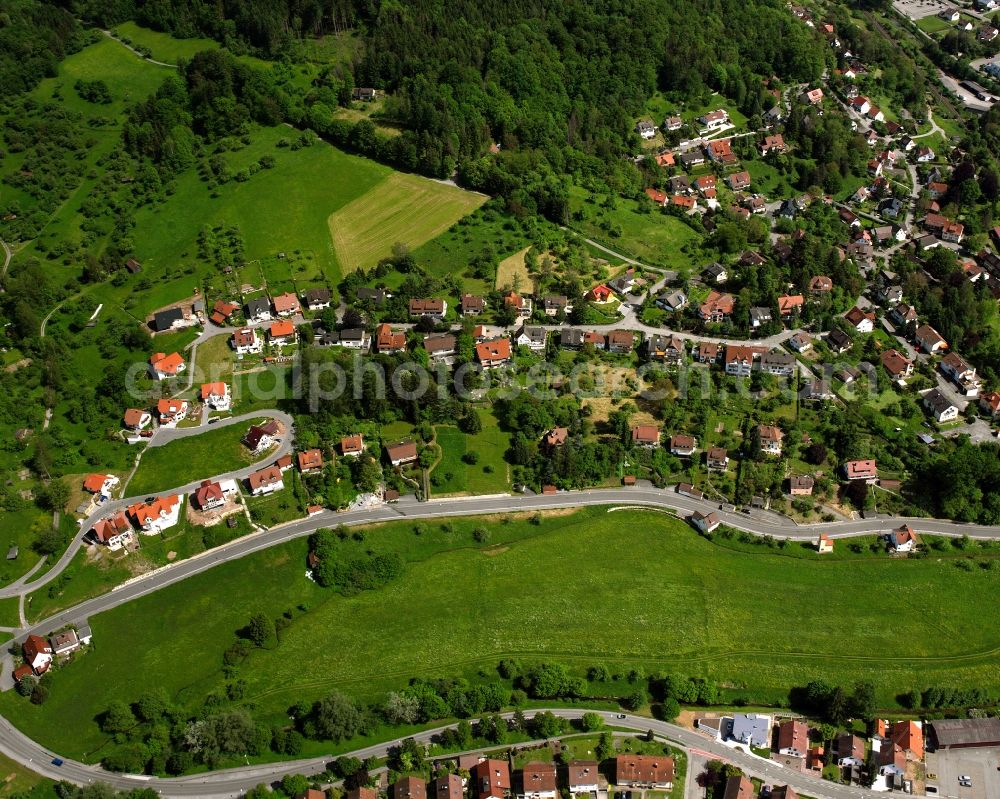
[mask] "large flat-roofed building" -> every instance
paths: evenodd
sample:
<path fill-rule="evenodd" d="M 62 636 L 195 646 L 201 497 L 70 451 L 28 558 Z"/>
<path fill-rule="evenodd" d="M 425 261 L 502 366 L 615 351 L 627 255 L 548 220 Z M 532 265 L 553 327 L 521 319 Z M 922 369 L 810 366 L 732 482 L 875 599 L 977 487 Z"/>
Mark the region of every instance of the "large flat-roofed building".
<path fill-rule="evenodd" d="M 950 749 L 1000 746 L 1000 718 L 986 718 L 984 719 L 946 719 L 929 722 L 931 733 L 931 741 L 935 749 Z"/>

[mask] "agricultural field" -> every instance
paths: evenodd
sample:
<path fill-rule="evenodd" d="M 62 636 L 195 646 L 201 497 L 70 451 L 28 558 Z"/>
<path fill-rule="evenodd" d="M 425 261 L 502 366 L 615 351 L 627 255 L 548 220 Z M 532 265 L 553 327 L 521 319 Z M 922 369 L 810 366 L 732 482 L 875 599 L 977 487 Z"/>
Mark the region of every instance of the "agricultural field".
<path fill-rule="evenodd" d="M 394 244 L 403 243 L 412 250 L 446 231 L 459 219 L 472 212 L 486 201 L 488 197 L 414 175 L 394 172 L 355 200 L 335 211 L 329 218 L 329 229 L 338 261 L 344 273 L 373 266 L 382 258 L 390 255 Z"/>
<path fill-rule="evenodd" d="M 408 562 L 403 576 L 386 587 L 348 597 L 321 589 L 303 575 L 308 543 L 300 539 L 230 563 L 90 619 L 99 647 L 51 677 L 48 703 L 38 708 L 11 693 L 0 696 L 0 710 L 27 734 L 64 754 L 93 760 L 103 738 L 93 718 L 113 699 L 161 685 L 175 701 L 193 710 L 224 683 L 222 654 L 251 613 L 260 609 L 272 617 L 302 605 L 276 648 L 255 651 L 238 674 L 247 683 L 245 697 L 261 715 L 280 720 L 291 703 L 336 688 L 370 701 L 417 675 L 482 679 L 505 654 L 527 661 L 550 659 L 583 670 L 596 663 L 707 677 L 729 685 L 730 696 L 786 702 L 789 688 L 815 678 L 847 686 L 862 678 L 875 682 L 882 707 L 895 707 L 897 693 L 929 684 L 999 688 L 993 662 L 1000 634 L 974 616 L 954 612 L 998 591 L 1000 569 L 956 569 L 954 557 L 900 560 L 873 553 L 866 557 L 835 555 L 788 558 L 779 547 L 760 547 L 753 554 L 717 545 L 667 514 L 594 508 L 545 514 L 536 525 L 527 514 L 426 523 L 401 522 L 368 528 L 365 544 L 377 552 L 399 552 Z M 839 625 L 801 624 L 787 613 L 791 602 L 823 609 Z M 872 600 L 872 586 L 893 586 L 892 625 L 885 624 L 886 605 Z M 304 668 L 288 671 L 289 653 L 309 652 Z M 472 530 L 486 528 L 489 542 L 475 543 Z M 739 602 L 725 597 L 738 586 Z"/>
<path fill-rule="evenodd" d="M 208 477 L 232 471 L 250 465 L 256 460 L 242 444 L 241 440 L 251 424 L 267 421 L 263 418 L 207 431 L 191 437 L 174 441 L 163 446 L 148 448 L 143 454 L 138 468 L 125 489 L 125 496 L 135 496 L 170 489 L 203 477 Z"/>
<path fill-rule="evenodd" d="M 681 220 L 661 212 L 646 201 L 616 198 L 611 208 L 605 207 L 599 197 L 578 186 L 572 186 L 570 192 L 570 206 L 574 229 L 627 256 L 675 270 L 689 270 L 695 265 L 693 261 L 701 236 Z M 642 201 L 647 206 L 639 206 Z"/>
<path fill-rule="evenodd" d="M 512 289 L 516 286 L 519 291 L 528 292 L 532 290 L 533 284 L 533 279 L 527 268 L 525 257 L 532 248 L 527 247 L 503 259 L 498 266 L 496 281 L 496 288 L 501 289 L 508 287 Z"/>
<path fill-rule="evenodd" d="M 509 468 L 503 457 L 510 445 L 510 435 L 500 429 L 494 416 L 486 410 L 477 410 L 482 423 L 482 430 L 474 435 L 469 435 L 452 426 L 440 425 L 436 427 L 436 441 L 442 452 L 441 459 L 431 473 L 432 495 L 437 496 L 448 494 L 492 494 L 510 490 Z M 464 459 L 470 452 L 476 455 L 476 463 L 470 463 Z"/>
<path fill-rule="evenodd" d="M 300 262 L 307 271 L 300 274 L 276 271 L 273 280 L 280 284 L 295 276 L 322 278 L 335 285 L 341 275 L 326 221 L 331 213 L 357 199 L 392 174 L 391 170 L 375 162 L 347 154 L 321 141 L 295 150 L 278 145 L 297 136 L 295 131 L 281 126 L 254 130 L 250 144 L 224 155 L 233 174 L 256 163 L 264 156 L 274 157 L 274 168 L 260 170 L 244 182 L 230 181 L 210 191 L 194 169 L 178 177 L 176 191 L 163 205 L 138 211 L 135 238 L 137 256 L 153 279 L 165 278 L 166 287 L 157 291 L 157 298 L 142 302 L 149 310 L 187 295 L 196 281 L 182 273 L 205 275 L 205 265 L 199 263 L 197 239 L 203 226 L 236 225 L 243 237 L 245 258 L 250 261 L 273 259 L 279 252 L 304 256 Z M 260 282 L 259 267 L 255 276 L 250 268 L 247 280 L 256 286 Z M 288 268 L 265 260 L 264 269 L 284 270 Z"/>

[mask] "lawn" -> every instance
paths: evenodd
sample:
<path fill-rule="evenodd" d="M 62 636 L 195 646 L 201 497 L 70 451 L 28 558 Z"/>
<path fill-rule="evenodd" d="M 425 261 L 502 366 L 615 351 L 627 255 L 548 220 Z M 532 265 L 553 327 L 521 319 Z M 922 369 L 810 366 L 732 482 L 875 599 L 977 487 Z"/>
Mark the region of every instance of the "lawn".
<path fill-rule="evenodd" d="M 55 783 L 23 766 L 4 755 L 0 753 L 0 797 L 21 797 L 27 799 L 54 799 L 58 796 L 54 789 Z"/>
<path fill-rule="evenodd" d="M 607 209 L 598 203 L 598 197 L 581 187 L 573 186 L 570 190 L 570 205 L 574 228 L 581 233 L 602 243 L 614 250 L 643 261 L 677 270 L 691 269 L 693 255 L 687 254 L 700 239 L 700 235 L 678 218 L 662 213 L 644 199 L 641 207 L 639 201 L 616 198 L 613 208 Z"/>
<path fill-rule="evenodd" d="M 40 557 L 31 547 L 38 535 L 48 529 L 52 522 L 52 514 L 31 505 L 22 510 L 12 511 L 0 511 L 0 567 L 0 585 L 5 585 L 27 572 L 36 564 Z M 17 546 L 19 551 L 17 559 L 12 561 L 6 560 L 7 553 L 12 546 Z"/>
<path fill-rule="evenodd" d="M 410 174 L 393 173 L 352 202 L 337 210 L 329 216 L 329 228 L 337 258 L 344 273 L 373 266 L 381 259 L 391 254 L 393 245 L 400 242 L 414 249 L 449 229 L 457 220 L 474 211 L 487 200 L 486 196 Z"/>
<path fill-rule="evenodd" d="M 849 687 L 862 678 L 876 683 L 881 707 L 894 708 L 896 694 L 925 685 L 999 687 L 996 663 L 1000 631 L 968 611 L 1000 588 L 1000 570 L 955 568 L 953 559 L 894 560 L 884 556 L 791 558 L 769 549 L 754 555 L 717 546 L 667 514 L 596 508 L 545 515 L 536 525 L 527 515 L 395 523 L 368 528 L 363 546 L 377 553 L 400 552 L 407 564 L 403 576 L 386 587 L 348 597 L 322 590 L 304 576 L 307 542 L 301 539 L 231 562 L 90 619 L 95 635 L 94 651 L 51 677 L 49 701 L 39 708 L 10 693 L 0 696 L 0 711 L 27 734 L 59 752 L 93 761 L 104 738 L 93 720 L 114 698 L 134 699 L 148 686 L 160 686 L 192 713 L 224 685 L 222 654 L 251 613 L 259 609 L 273 617 L 300 606 L 277 648 L 255 651 L 238 672 L 246 684 L 245 700 L 261 719 L 280 720 L 291 703 L 337 688 L 372 702 L 415 676 L 483 678 L 506 655 L 528 662 L 547 658 L 583 670 L 596 663 L 714 679 L 752 703 L 787 700 L 788 689 L 816 678 Z M 790 608 L 794 605 L 818 608 L 837 624 L 818 624 Z M 876 586 L 891 587 L 891 603 L 872 599 Z M 489 543 L 476 544 L 471 533 L 478 526 L 489 530 Z"/>
<path fill-rule="evenodd" d="M 449 494 L 496 494 L 510 489 L 509 468 L 503 458 L 510 444 L 510 435 L 499 429 L 496 419 L 488 411 L 478 410 L 483 427 L 479 434 L 469 435 L 452 426 L 440 425 L 436 427 L 436 440 L 442 451 L 442 458 L 431 474 L 432 494 L 438 496 Z M 462 457 L 468 452 L 474 452 L 479 456 L 476 464 L 468 464 Z M 435 476 L 442 481 L 440 485 L 435 483 Z"/>
<path fill-rule="evenodd" d="M 206 266 L 198 262 L 197 236 L 204 226 L 237 225 L 243 237 L 247 260 L 269 259 L 280 252 L 309 254 L 317 264 L 310 272 L 323 274 L 330 283 L 339 282 L 339 271 L 328 224 L 330 214 L 365 194 L 389 176 L 392 170 L 372 161 L 348 154 L 322 142 L 295 150 L 277 145 L 284 139 L 295 139 L 296 132 L 284 126 L 254 130 L 250 146 L 224 155 L 233 173 L 257 162 L 264 155 L 274 156 L 274 168 L 262 170 L 244 182 L 230 181 L 211 191 L 193 169 L 186 172 L 176 180 L 176 192 L 163 204 L 137 212 L 135 237 L 137 257 L 143 262 L 143 274 L 156 283 L 156 300 L 143 300 L 142 307 L 148 310 L 189 295 L 198 278 L 191 275 L 205 274 Z"/>
<path fill-rule="evenodd" d="M 211 39 L 201 38 L 178 39 L 166 33 L 145 28 L 131 21 L 126 21 L 116 26 L 114 31 L 122 39 L 127 40 L 134 46 L 142 46 L 148 48 L 153 59 L 177 65 L 181 60 L 190 60 L 196 53 L 207 50 L 214 50 L 220 47 L 219 43 Z"/>
<path fill-rule="evenodd" d="M 496 281 L 496 289 L 512 288 L 516 286 L 519 291 L 531 291 L 533 286 L 533 280 L 528 270 L 525 260 L 525 255 L 533 248 L 527 247 L 503 259 L 498 265 Z"/>
<path fill-rule="evenodd" d="M 916 20 L 916 26 L 926 33 L 933 35 L 939 33 L 944 33 L 954 28 L 955 24 L 947 20 L 942 19 L 934 14 Z"/>
<path fill-rule="evenodd" d="M 207 478 L 244 467 L 253 463 L 255 459 L 242 444 L 241 440 L 251 423 L 259 423 L 265 419 L 259 419 L 251 422 L 210 430 L 189 438 L 177 440 L 163 446 L 148 448 L 143 454 L 139 466 L 125 490 L 125 495 L 134 496 L 162 491 L 202 478 Z"/>

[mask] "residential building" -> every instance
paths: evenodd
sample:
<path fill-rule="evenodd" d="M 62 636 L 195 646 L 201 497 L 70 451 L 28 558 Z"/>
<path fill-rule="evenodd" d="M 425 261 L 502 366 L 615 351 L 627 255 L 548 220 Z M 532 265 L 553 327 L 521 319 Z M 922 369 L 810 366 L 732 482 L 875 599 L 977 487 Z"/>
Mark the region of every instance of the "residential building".
<path fill-rule="evenodd" d="M 599 765 L 597 761 L 587 760 L 574 760 L 569 762 L 567 770 L 568 787 L 571 794 L 575 796 L 581 794 L 596 794 L 601 787 L 602 779 L 599 770 Z"/>
<path fill-rule="evenodd" d="M 513 291 L 511 291 L 503 297 L 504 306 L 514 309 L 519 318 L 527 318 L 531 316 L 533 309 L 533 303 L 531 297 L 523 296 Z"/>
<path fill-rule="evenodd" d="M 761 371 L 770 374 L 779 376 L 790 377 L 794 375 L 796 366 L 796 361 L 794 356 L 790 354 L 782 352 L 767 352 L 761 356 L 760 365 Z"/>
<path fill-rule="evenodd" d="M 234 350 L 238 355 L 253 354 L 258 354 L 262 352 L 263 348 L 263 339 L 259 336 L 258 331 L 254 328 L 242 328 L 237 330 L 232 334 L 230 342 Z"/>
<path fill-rule="evenodd" d="M 727 184 L 732 191 L 743 191 L 747 189 L 751 186 L 752 180 L 750 173 L 746 171 L 740 171 L 742 172 L 732 173 L 725 178 Z"/>
<path fill-rule="evenodd" d="M 520 329 L 515 333 L 514 342 L 518 346 L 524 346 L 535 352 L 544 352 L 546 347 L 547 335 L 547 331 L 545 327 L 532 325 L 522 325 Z"/>
<path fill-rule="evenodd" d="M 507 761 L 495 759 L 487 759 L 478 763 L 472 768 L 470 781 L 475 788 L 475 796 L 479 799 L 504 799 L 511 793 L 511 784 L 509 768 Z"/>
<path fill-rule="evenodd" d="M 376 330 L 376 351 L 381 354 L 390 354 L 404 352 L 406 348 L 406 340 L 405 333 L 399 332 L 393 332 L 389 324 L 383 323 L 378 326 Z"/>
<path fill-rule="evenodd" d="M 939 365 L 940 370 L 953 384 L 959 388 L 966 397 L 974 398 L 978 396 L 981 386 L 981 380 L 977 377 L 975 368 L 968 364 L 963 357 L 952 351 L 943 358 Z"/>
<path fill-rule="evenodd" d="M 809 749 L 809 728 L 807 722 L 797 719 L 783 721 L 778 727 L 777 750 L 780 754 L 796 757 L 806 757 Z"/>
<path fill-rule="evenodd" d="M 836 738 L 837 764 L 840 766 L 861 766 L 865 764 L 866 760 L 866 748 L 864 739 L 856 735 L 849 733 L 843 733 Z"/>
<path fill-rule="evenodd" d="M 908 760 L 923 761 L 925 749 L 922 726 L 919 721 L 905 720 L 892 723 L 889 729 L 888 736 L 892 743 L 899 746 L 905 754 Z"/>
<path fill-rule="evenodd" d="M 716 363 L 719 359 L 720 349 L 720 345 L 715 342 L 699 342 L 693 351 L 693 355 L 699 363 L 708 364 Z"/>
<path fill-rule="evenodd" d="M 714 447 L 708 449 L 706 453 L 706 465 L 709 470 L 722 471 L 727 470 L 729 462 L 728 451 L 723 447 Z"/>
<path fill-rule="evenodd" d="M 660 440 L 660 430 L 654 425 L 638 425 L 632 428 L 631 435 L 631 440 L 633 445 L 646 448 L 654 448 L 659 446 Z"/>
<path fill-rule="evenodd" d="M 272 320 L 271 303 L 265 298 L 255 298 L 247 301 L 244 306 L 244 313 L 245 317 L 248 322 L 260 322 Z"/>
<path fill-rule="evenodd" d="M 766 135 L 761 145 L 761 152 L 762 156 L 766 156 L 771 152 L 783 153 L 788 149 L 781 134 Z"/>
<path fill-rule="evenodd" d="M 803 353 L 811 349 L 812 349 L 812 339 L 809 334 L 801 331 L 789 338 L 789 345 L 795 352 Z"/>
<path fill-rule="evenodd" d="M 22 644 L 22 654 L 26 663 L 31 669 L 35 675 L 41 675 L 48 671 L 54 656 L 53 650 L 49 642 L 37 635 L 29 635 Z"/>
<path fill-rule="evenodd" d="M 823 379 L 812 378 L 805 381 L 799 396 L 804 399 L 817 401 L 834 399 L 834 395 L 830 387 L 829 382 Z"/>
<path fill-rule="evenodd" d="M 150 534 L 157 534 L 177 524 L 179 520 L 179 514 L 182 501 L 182 497 L 176 494 L 155 498 L 149 502 L 136 503 L 127 508 L 127 513 L 143 533 Z"/>
<path fill-rule="evenodd" d="M 268 329 L 268 338 L 271 343 L 275 345 L 279 345 L 294 344 L 297 340 L 297 335 L 294 323 L 290 320 L 286 319 L 282 319 L 271 323 Z"/>
<path fill-rule="evenodd" d="M 478 316 L 484 312 L 486 304 L 485 299 L 481 296 L 469 294 L 462 294 L 460 301 L 460 312 L 462 316 Z"/>
<path fill-rule="evenodd" d="M 143 429 L 150 424 L 152 417 L 150 413 L 142 409 L 130 408 L 124 413 L 123 420 L 124 426 L 131 430 L 138 431 Z"/>
<path fill-rule="evenodd" d="M 588 294 L 588 297 L 593 301 L 597 303 L 604 303 L 609 301 L 614 297 L 614 293 L 606 284 L 600 284 L 600 285 L 593 287 Z"/>
<path fill-rule="evenodd" d="M 800 312 L 804 302 L 804 297 L 801 295 L 784 295 L 778 297 L 778 303 L 779 311 L 782 317 L 789 316 Z"/>
<path fill-rule="evenodd" d="M 564 427 L 555 427 L 543 436 L 543 445 L 548 451 L 562 446 L 568 438 L 569 432 L 568 428 Z"/>
<path fill-rule="evenodd" d="M 158 381 L 175 377 L 186 370 L 186 363 L 180 354 L 176 352 L 167 355 L 161 352 L 153 354 L 149 359 L 150 371 L 151 376 Z"/>
<path fill-rule="evenodd" d="M 290 317 L 300 313 L 301 309 L 298 297 L 292 293 L 288 292 L 283 294 L 275 296 L 272 301 L 275 313 L 280 317 Z"/>
<path fill-rule="evenodd" d="M 789 494 L 792 496 L 811 496 L 813 493 L 815 481 L 813 477 L 809 475 L 792 475 L 789 479 Z"/>
<path fill-rule="evenodd" d="M 693 455 L 696 450 L 697 443 L 697 439 L 692 436 L 684 434 L 676 434 L 670 437 L 670 451 L 672 455 L 686 457 Z"/>
<path fill-rule="evenodd" d="M 396 444 L 386 445 L 386 454 L 392 466 L 396 467 L 417 461 L 417 447 L 416 443 L 409 441 L 404 441 Z"/>
<path fill-rule="evenodd" d="M 705 114 L 698 118 L 698 122 L 704 129 L 713 130 L 723 127 L 729 123 L 728 112 L 722 108 Z"/>
<path fill-rule="evenodd" d="M 874 459 L 861 459 L 846 462 L 843 467 L 844 475 L 847 480 L 864 480 L 868 482 L 872 482 L 877 479 L 877 461 Z"/>
<path fill-rule="evenodd" d="M 1000 414 L 1000 392 L 992 391 L 980 396 L 979 403 L 981 409 L 989 414 L 995 420 Z"/>
<path fill-rule="evenodd" d="M 779 427 L 760 424 L 757 428 L 758 435 L 762 452 L 769 455 L 781 455 L 782 451 L 782 443 L 784 436 L 783 432 Z"/>
<path fill-rule="evenodd" d="M 464 799 L 464 782 L 461 776 L 453 773 L 449 773 L 435 779 L 429 784 L 429 799 Z"/>
<path fill-rule="evenodd" d="M 278 431 L 277 423 L 273 420 L 271 420 L 261 425 L 252 425 L 248 430 L 247 434 L 243 437 L 242 442 L 254 455 L 259 454 L 270 448 L 273 444 Z"/>
<path fill-rule="evenodd" d="M 183 326 L 185 319 L 183 311 L 176 307 L 157 312 L 153 315 L 152 328 L 155 332 L 163 332 L 173 328 Z"/>
<path fill-rule="evenodd" d="M 133 529 L 124 511 L 120 511 L 110 516 L 99 520 L 94 525 L 91 532 L 97 543 L 107 546 L 110 551 L 116 551 L 134 541 Z"/>
<path fill-rule="evenodd" d="M 882 365 L 894 380 L 899 380 L 908 377 L 912 374 L 914 366 L 914 362 L 895 349 L 891 349 L 881 353 L 880 357 Z"/>
<path fill-rule="evenodd" d="M 457 340 L 455 336 L 451 334 L 437 334 L 424 337 L 423 346 L 431 358 L 443 358 L 453 356 L 456 352 Z"/>
<path fill-rule="evenodd" d="M 436 298 L 414 298 L 409 301 L 408 309 L 410 316 L 415 318 L 424 317 L 428 317 L 443 318 L 447 311 L 447 303 L 445 300 Z"/>
<path fill-rule="evenodd" d="M 820 554 L 828 554 L 834 552 L 834 542 L 826 533 L 821 533 L 818 539 L 817 546 L 817 552 Z"/>
<path fill-rule="evenodd" d="M 915 339 L 919 346 L 926 352 L 932 354 L 936 353 L 948 347 L 947 343 L 943 338 L 934 328 L 927 324 L 918 326 L 915 332 Z"/>
<path fill-rule="evenodd" d="M 502 338 L 483 342 L 476 345 L 475 352 L 477 362 L 485 369 L 498 367 L 508 363 L 511 359 L 511 347 L 510 340 L 506 338 Z"/>
<path fill-rule="evenodd" d="M 567 313 L 572 310 L 567 297 L 560 295 L 548 295 L 542 299 L 544 313 L 546 316 L 555 317 L 562 313 Z"/>
<path fill-rule="evenodd" d="M 681 310 L 688 305 L 688 299 L 684 292 L 680 290 L 676 290 L 671 292 L 663 294 L 656 298 L 655 303 L 660 308 L 671 312 L 675 312 Z"/>
<path fill-rule="evenodd" d="M 890 320 L 895 324 L 904 327 L 916 323 L 918 319 L 918 315 L 916 309 L 909 305 L 904 303 L 899 303 L 889 312 Z"/>
<path fill-rule="evenodd" d="M 649 788 L 668 791 L 672 789 L 674 776 L 674 760 L 670 757 L 651 755 L 628 754 L 618 754 L 616 759 L 615 784 L 620 787 L 643 788 Z"/>
<path fill-rule="evenodd" d="M 308 310 L 313 311 L 322 310 L 331 307 L 332 293 L 328 288 L 313 288 L 306 291 L 303 296 Z"/>
<path fill-rule="evenodd" d="M 654 123 L 650 120 L 643 119 L 637 122 L 635 126 L 635 130 L 643 140 L 649 140 L 655 137 L 657 131 Z"/>
<path fill-rule="evenodd" d="M 709 294 L 704 303 L 699 307 L 699 316 L 705 321 L 718 323 L 723 321 L 733 312 L 735 301 L 733 295 L 712 290 Z"/>
<path fill-rule="evenodd" d="M 757 793 L 752 782 L 745 776 L 741 774 L 729 777 L 726 783 L 723 799 L 757 799 Z"/>
<path fill-rule="evenodd" d="M 427 799 L 427 786 L 425 780 L 414 776 L 405 776 L 397 780 L 392 787 L 392 799 Z"/>
<path fill-rule="evenodd" d="M 874 331 L 875 314 L 871 312 L 866 312 L 855 306 L 846 313 L 844 318 L 858 333 L 870 333 Z"/>
<path fill-rule="evenodd" d="M 924 406 L 933 417 L 939 424 L 955 420 L 959 417 L 960 410 L 945 394 L 935 387 L 924 396 L 922 402 Z"/>
<path fill-rule="evenodd" d="M 57 633 L 51 636 L 49 640 L 51 650 L 55 657 L 62 657 L 68 655 L 81 648 L 81 643 L 75 630 L 71 628 Z"/>
<path fill-rule="evenodd" d="M 760 306 L 750 308 L 750 316 L 751 328 L 755 330 L 773 321 L 773 317 L 770 307 Z"/>
<path fill-rule="evenodd" d="M 707 283 L 713 283 L 720 284 L 725 283 L 728 279 L 728 271 L 719 262 L 714 262 L 706 267 L 703 271 L 704 278 Z"/>
<path fill-rule="evenodd" d="M 850 349 L 853 343 L 851 339 L 846 333 L 839 329 L 833 329 L 828 335 L 826 339 L 826 343 L 833 352 L 840 355 Z"/>
<path fill-rule="evenodd" d="M 634 346 L 635 340 L 633 332 L 625 330 L 614 330 L 609 333 L 607 337 L 607 347 L 608 351 L 621 354 L 626 354 L 631 352 Z"/>
<path fill-rule="evenodd" d="M 905 524 L 888 534 L 887 541 L 890 551 L 895 552 L 909 552 L 913 550 L 917 542 L 915 531 L 909 525 Z"/>
<path fill-rule="evenodd" d="M 157 403 L 157 412 L 160 425 L 164 427 L 174 427 L 180 421 L 186 419 L 189 408 L 188 402 L 184 400 L 174 399 L 160 399 Z"/>
<path fill-rule="evenodd" d="M 226 382 L 217 382 L 202 384 L 200 394 L 202 402 L 206 404 L 215 411 L 228 411 L 231 407 L 231 398 L 229 386 Z"/>
<path fill-rule="evenodd" d="M 685 343 L 683 339 L 674 334 L 665 335 L 661 334 L 651 334 L 645 340 L 646 355 L 649 360 L 675 364 L 682 362 L 685 354 Z"/>
<path fill-rule="evenodd" d="M 280 468 L 276 465 L 271 465 L 250 474 L 248 478 L 248 485 L 253 496 L 261 496 L 266 495 L 283 490 L 284 486 L 282 472 Z"/>
<path fill-rule="evenodd" d="M 297 453 L 297 460 L 300 473 L 304 475 L 318 473 L 322 471 L 324 463 L 323 455 L 321 450 L 316 448 Z"/>
<path fill-rule="evenodd" d="M 111 491 L 118 485 L 120 481 L 118 477 L 114 475 L 104 474 L 90 474 L 83 480 L 83 489 L 91 493 L 106 497 L 110 496 Z"/>
<path fill-rule="evenodd" d="M 811 105 L 818 105 L 823 99 L 824 94 L 821 88 L 807 89 L 803 92 L 800 98 L 804 103 Z"/>
<path fill-rule="evenodd" d="M 750 375 L 755 358 L 759 356 L 759 349 L 745 345 L 727 344 L 725 348 L 724 361 L 725 373 L 732 375 L 746 377 Z"/>
<path fill-rule="evenodd" d="M 518 799 L 555 799 L 558 793 L 556 768 L 554 763 L 533 761 L 525 764 L 520 773 L 520 789 L 517 793 Z"/>
<path fill-rule="evenodd" d="M 693 525 L 703 533 L 710 533 L 719 527 L 721 523 L 716 512 L 713 511 L 705 514 L 700 511 L 695 511 L 690 518 Z"/>
<path fill-rule="evenodd" d="M 233 495 L 238 491 L 235 481 L 230 480 L 219 482 L 214 482 L 210 480 L 204 480 L 192 495 L 193 502 L 201 511 L 209 511 L 217 509 L 225 505 L 227 495 Z"/>
<path fill-rule="evenodd" d="M 364 443 L 362 434 L 355 434 L 341 438 L 340 447 L 341 455 L 347 457 L 359 457 L 364 451 Z"/>
<path fill-rule="evenodd" d="M 769 747 L 771 742 L 771 719 L 768 715 L 751 713 L 734 713 L 733 720 L 731 738 L 740 743 L 762 747 Z"/>

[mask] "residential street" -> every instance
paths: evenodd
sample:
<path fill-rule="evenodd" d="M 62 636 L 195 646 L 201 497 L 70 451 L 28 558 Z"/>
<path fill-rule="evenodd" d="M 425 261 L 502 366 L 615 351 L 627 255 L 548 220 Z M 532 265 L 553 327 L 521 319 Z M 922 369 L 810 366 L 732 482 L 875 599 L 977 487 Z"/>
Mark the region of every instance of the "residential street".
<path fill-rule="evenodd" d="M 55 754 L 39 746 L 16 730 L 4 719 L 0 718 L 0 753 L 52 779 L 63 779 L 79 784 L 104 781 L 119 789 L 151 788 L 165 797 L 202 797 L 206 799 L 235 798 L 256 784 L 276 782 L 289 773 L 313 774 L 325 769 L 332 756 L 274 764 L 246 767 L 176 778 L 163 778 L 116 774 L 68 760 L 58 767 L 50 763 Z M 820 799 L 885 799 L 885 795 L 871 790 L 824 781 L 812 774 L 794 771 L 778 764 L 716 742 L 699 733 L 665 722 L 645 717 L 620 714 L 607 711 L 590 711 L 554 707 L 551 712 L 566 719 L 578 719 L 586 712 L 598 712 L 608 724 L 641 732 L 653 730 L 654 734 L 686 749 L 693 747 L 714 757 L 733 763 L 765 783 L 790 785 L 799 793 Z M 396 739 L 340 755 L 359 757 L 384 757 Z M 447 727 L 437 727 L 412 736 L 419 742 L 426 742 Z M 688 792 L 685 799 L 697 799 Z"/>

